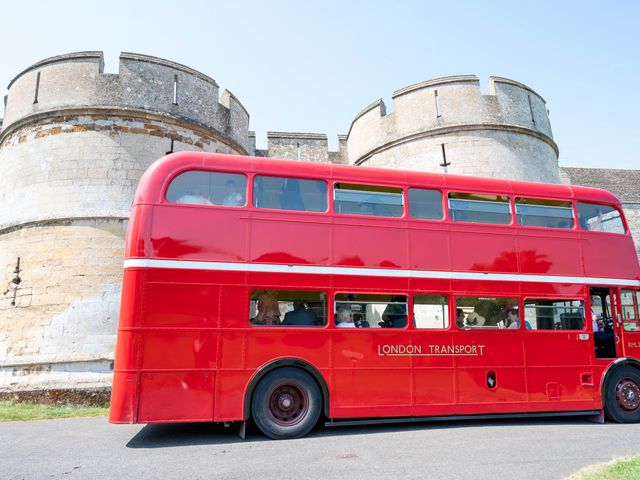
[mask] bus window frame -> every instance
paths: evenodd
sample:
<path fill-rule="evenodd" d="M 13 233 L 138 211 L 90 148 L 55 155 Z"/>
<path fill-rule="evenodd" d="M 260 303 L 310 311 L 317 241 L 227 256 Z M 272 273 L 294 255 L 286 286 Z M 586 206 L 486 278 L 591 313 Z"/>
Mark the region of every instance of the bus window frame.
<path fill-rule="evenodd" d="M 400 186 L 397 184 L 393 185 L 376 183 L 378 184 L 363 183 L 358 180 L 354 181 L 335 179 L 331 182 L 330 203 L 330 207 L 329 211 L 338 217 L 347 217 L 392 220 L 403 220 L 412 219 L 408 215 L 408 187 L 405 185 Z M 401 190 L 402 210 L 402 216 L 395 216 L 375 215 L 351 213 L 340 213 L 335 208 L 335 191 L 341 189 L 336 189 L 336 184 L 345 183 L 353 185 L 359 185 L 365 187 L 369 186 L 369 187 L 392 188 Z"/>
<path fill-rule="evenodd" d="M 333 319 L 333 314 L 330 309 L 332 293 L 328 289 L 316 288 L 305 288 L 297 290 L 283 290 L 278 287 L 270 288 L 272 289 L 252 287 L 248 289 L 249 293 L 248 303 L 250 311 L 251 297 L 254 292 L 259 290 L 274 291 L 292 291 L 307 292 L 324 293 L 327 298 L 326 324 L 315 326 L 285 325 L 281 324 L 277 325 L 269 325 L 253 324 L 251 323 L 250 312 L 247 316 L 247 323 L 245 328 L 251 330 L 266 331 L 270 331 L 274 329 L 281 329 L 288 330 L 300 328 L 304 329 L 306 331 L 315 331 L 329 328 Z M 284 315 L 281 320 L 284 320 Z"/>
<path fill-rule="evenodd" d="M 619 206 L 600 202 L 591 201 L 578 199 L 571 200 L 574 206 L 574 212 L 576 224 L 576 228 L 583 232 L 593 233 L 598 234 L 621 235 L 628 236 L 630 233 L 629 227 L 627 223 L 626 217 Z M 595 230 L 585 229 L 580 224 L 580 220 L 578 208 L 578 203 L 585 203 L 593 205 L 600 205 L 605 207 L 609 207 L 615 209 L 618 213 L 623 225 L 624 229 L 624 233 L 611 232 Z"/>
<path fill-rule="evenodd" d="M 591 319 L 587 317 L 587 312 L 591 310 L 591 305 L 590 298 L 586 299 L 584 297 L 552 296 L 544 295 L 534 296 L 526 295 L 528 296 L 522 297 L 523 315 L 525 306 L 527 300 L 571 301 L 583 301 L 583 328 L 581 329 L 539 329 L 530 329 L 529 332 L 559 332 L 563 333 L 572 332 L 586 332 L 588 325 L 590 331 Z"/>
<path fill-rule="evenodd" d="M 418 291 L 412 291 L 409 296 L 408 307 L 411 313 L 409 316 L 411 320 L 406 323 L 408 328 L 417 332 L 422 332 L 426 333 L 431 332 L 443 332 L 450 331 L 453 325 L 452 316 L 452 304 L 451 300 L 454 296 L 449 292 Z M 414 297 L 420 295 L 441 296 L 447 298 L 448 325 L 443 328 L 420 328 L 416 327 L 414 307 Z M 454 307 L 453 312 L 454 314 L 456 309 Z"/>
<path fill-rule="evenodd" d="M 492 298 L 496 299 L 500 298 L 511 299 L 515 299 L 518 310 L 519 317 L 521 317 L 522 308 L 524 304 L 521 296 L 516 295 L 515 298 L 504 295 L 500 295 L 476 293 L 471 294 L 459 293 L 458 294 L 454 293 L 451 297 L 455 301 L 450 304 L 454 312 L 450 312 L 450 328 L 456 324 L 454 328 L 458 331 L 472 332 L 479 331 L 493 332 L 500 331 L 510 331 L 517 332 L 522 330 L 524 326 L 524 320 L 520 318 L 520 324 L 518 328 L 512 328 L 496 326 L 469 326 L 459 327 L 457 324 L 457 298 L 472 298 L 483 299 Z"/>
<path fill-rule="evenodd" d="M 410 186 L 403 187 L 404 191 L 404 196 L 405 220 L 423 222 L 446 222 L 448 219 L 448 202 L 445 201 L 445 190 L 441 188 L 430 188 L 413 186 L 409 185 Z M 411 206 L 409 196 L 409 189 L 436 191 L 440 193 L 442 212 L 442 217 L 438 219 L 430 219 L 410 216 L 410 210 Z"/>
<path fill-rule="evenodd" d="M 398 296 L 403 296 L 407 298 L 406 307 L 407 305 L 406 320 L 405 326 L 400 328 L 391 328 L 373 327 L 369 326 L 369 328 L 352 328 L 344 329 L 350 331 L 354 330 L 367 331 L 378 331 L 395 332 L 413 330 L 413 316 L 410 312 L 410 307 L 412 310 L 411 298 L 411 294 L 406 292 L 394 293 L 375 291 L 358 291 L 354 289 L 354 291 L 346 292 L 342 290 L 336 291 L 333 292 L 331 297 L 332 303 L 332 308 L 330 314 L 330 320 L 327 324 L 331 324 L 334 330 L 342 331 L 343 329 L 338 327 L 335 321 L 336 307 L 336 295 L 387 295 L 391 297 Z M 362 302 L 350 301 L 340 301 L 340 303 L 360 303 Z"/>
<path fill-rule="evenodd" d="M 306 214 L 325 215 L 332 212 L 332 208 L 329 196 L 330 187 L 330 183 L 327 179 L 308 177 L 293 177 L 260 173 L 253 173 L 250 175 L 251 203 L 247 202 L 247 206 L 253 211 L 258 212 L 275 212 L 289 214 L 289 213 L 298 214 Z M 288 209 L 282 209 L 263 207 L 259 207 L 255 205 L 255 190 L 254 186 L 255 178 L 260 176 L 274 178 L 298 180 L 306 180 L 323 182 L 326 188 L 325 192 L 326 208 L 324 211 Z"/>
<path fill-rule="evenodd" d="M 560 200 L 560 199 L 551 197 L 527 196 L 521 195 L 523 196 L 515 196 L 512 198 L 513 210 L 513 214 L 515 222 L 515 226 L 519 228 L 531 229 L 535 229 L 543 231 L 574 231 L 578 230 L 578 222 L 576 201 L 572 200 Z M 521 225 L 517 220 L 516 198 L 522 198 L 534 200 L 548 201 L 567 202 L 571 204 L 571 209 L 573 217 L 573 225 L 571 228 L 555 227 L 532 226 L 528 225 Z"/>
<path fill-rule="evenodd" d="M 218 208 L 238 210 L 239 209 L 248 209 L 253 206 L 249 201 L 252 197 L 253 190 L 252 185 L 252 174 L 240 170 L 236 171 L 228 170 L 212 170 L 189 167 L 185 167 L 177 170 L 164 181 L 160 188 L 161 194 L 159 203 L 163 205 L 167 205 L 194 208 Z M 174 180 L 179 176 L 189 172 L 199 172 L 213 174 L 217 173 L 224 174 L 239 175 L 244 176 L 246 181 L 245 186 L 245 201 L 244 205 L 236 206 L 232 205 L 208 204 L 199 204 L 183 203 L 171 201 L 167 198 L 168 191 Z"/>
<path fill-rule="evenodd" d="M 486 191 L 482 192 L 478 191 L 473 192 L 456 190 L 446 190 L 446 216 L 446 220 L 452 224 L 477 225 L 493 227 L 518 227 L 520 226 L 516 223 L 514 198 L 512 193 L 496 193 L 492 191 Z M 502 204 L 506 203 L 509 207 L 510 223 L 504 223 L 474 222 L 473 221 L 455 220 L 451 217 L 450 199 L 449 195 L 453 194 L 483 195 L 501 197 L 506 197 L 508 202 L 500 202 L 484 201 L 487 203 L 497 203 Z M 482 200 L 470 200 L 477 202 L 482 202 Z"/>

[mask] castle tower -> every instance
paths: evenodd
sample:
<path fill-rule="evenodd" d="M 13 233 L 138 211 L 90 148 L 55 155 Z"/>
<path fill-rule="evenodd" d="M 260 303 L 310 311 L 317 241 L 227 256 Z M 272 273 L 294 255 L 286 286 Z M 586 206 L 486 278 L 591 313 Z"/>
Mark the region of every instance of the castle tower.
<path fill-rule="evenodd" d="M 158 58 L 128 53 L 121 54 L 118 74 L 104 74 L 102 52 L 82 52 L 48 58 L 26 69 L 10 82 L 5 100 L 5 115 L 0 132 L 0 247 L 0 389 L 14 386 L 57 387 L 107 386 L 115 340 L 125 234 L 130 205 L 138 180 L 147 167 L 156 159 L 171 151 L 198 150 L 245 154 L 250 150 L 247 110 L 226 90 L 219 98 L 219 87 L 213 79 L 182 65 Z"/>
<path fill-rule="evenodd" d="M 380 100 L 370 105 L 357 115 L 351 125 L 347 140 L 350 164 L 471 175 L 559 183 L 558 148 L 553 139 L 545 102 L 543 98 L 527 86 L 505 78 L 491 77 L 489 81 L 489 95 L 482 95 L 477 76 L 454 76 L 427 81 L 402 88 L 393 94 L 393 112 L 387 114 L 384 102 Z"/>

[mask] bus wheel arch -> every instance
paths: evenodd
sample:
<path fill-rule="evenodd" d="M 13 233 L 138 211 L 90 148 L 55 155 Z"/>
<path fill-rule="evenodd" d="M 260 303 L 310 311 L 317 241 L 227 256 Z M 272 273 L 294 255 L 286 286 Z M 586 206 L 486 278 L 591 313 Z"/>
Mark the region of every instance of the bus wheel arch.
<path fill-rule="evenodd" d="M 329 415 L 329 393 L 328 388 L 323 376 L 314 366 L 303 360 L 292 358 L 286 359 L 279 359 L 268 363 L 255 372 L 248 385 L 245 393 L 244 402 L 243 417 L 245 421 L 249 419 L 251 415 L 251 405 L 254 392 L 261 380 L 270 373 L 278 369 L 285 368 L 296 368 L 305 372 L 311 376 L 320 390 L 322 405 L 322 412 L 327 418 Z"/>
<path fill-rule="evenodd" d="M 602 389 L 602 395 L 604 411 L 607 419 L 619 423 L 640 423 L 640 362 L 634 359 L 626 358 L 621 358 L 608 367 L 604 375 L 604 379 Z"/>

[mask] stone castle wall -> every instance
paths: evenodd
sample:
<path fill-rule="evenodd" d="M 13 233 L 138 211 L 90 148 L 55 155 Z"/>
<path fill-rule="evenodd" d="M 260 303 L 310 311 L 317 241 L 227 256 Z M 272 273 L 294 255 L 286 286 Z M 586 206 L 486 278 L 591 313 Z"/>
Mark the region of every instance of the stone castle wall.
<path fill-rule="evenodd" d="M 120 74 L 103 74 L 102 53 L 86 52 L 45 59 L 24 71 L 10 83 L 0 142 L 0 246 L 0 389 L 66 383 L 70 386 L 106 381 L 111 367 L 118 315 L 123 251 L 129 208 L 140 176 L 153 161 L 171 151 L 192 150 L 245 154 L 249 150 L 248 113 L 228 91 L 220 96 L 216 81 L 184 66 L 156 58 L 124 53 L 120 59 Z M 19 285 L 13 282 L 19 260 Z"/>
<path fill-rule="evenodd" d="M 374 102 L 355 117 L 348 135 L 339 135 L 337 151 L 330 151 L 325 133 L 267 132 L 267 149 L 256 149 L 255 133 L 249 131 L 249 114 L 237 99 L 209 77 L 186 66 L 158 58 L 128 53 L 121 54 L 118 74 L 105 74 L 102 52 L 82 52 L 45 59 L 21 72 L 10 84 L 5 103 L 5 118 L 0 120 L 0 304 L 0 390 L 109 386 L 118 316 L 123 252 L 130 205 L 140 176 L 153 161 L 171 151 L 192 150 L 255 155 L 306 161 L 338 163 L 443 172 L 443 144 L 449 173 L 559 182 L 558 149 L 553 139 L 544 99 L 524 84 L 492 76 L 488 95 L 481 94 L 476 76 L 461 76 L 427 81 L 398 90 L 393 95 L 393 112 L 387 113 L 383 101 Z M 564 169 L 563 182 L 605 187 L 620 196 L 630 225 L 640 248 L 640 198 L 618 188 L 630 184 L 628 171 L 609 176 L 608 182 L 598 183 L 606 174 Z"/>
<path fill-rule="evenodd" d="M 328 139 L 327 134 L 287 132 L 267 132 L 267 149 L 262 150 L 255 148 L 255 135 L 252 131 L 250 135 L 252 147 L 252 154 L 257 156 L 317 162 L 325 162 L 341 164 L 346 164 L 348 161 L 347 148 L 347 139 L 346 135 L 338 135 L 338 151 L 330 151 L 328 145 Z"/>
<path fill-rule="evenodd" d="M 528 87 L 515 81 L 491 76 L 489 83 L 489 95 L 481 95 L 478 79 L 474 76 L 458 76 L 432 80 L 409 86 L 395 92 L 393 96 L 393 112 L 388 113 L 382 99 L 365 108 L 353 121 L 347 140 L 350 164 L 440 172 L 444 171 L 443 163 L 446 157 L 448 173 L 529 180 L 556 183 L 560 181 L 558 173 L 558 149 L 553 139 L 544 99 Z"/>

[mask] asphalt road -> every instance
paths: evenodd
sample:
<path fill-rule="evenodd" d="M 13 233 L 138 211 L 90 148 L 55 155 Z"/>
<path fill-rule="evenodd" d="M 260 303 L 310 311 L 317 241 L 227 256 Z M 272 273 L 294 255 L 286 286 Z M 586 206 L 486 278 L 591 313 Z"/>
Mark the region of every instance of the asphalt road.
<path fill-rule="evenodd" d="M 346 478 L 350 480 L 387 478 L 400 479 L 561 479 L 583 466 L 608 461 L 615 457 L 640 453 L 640 425 L 595 424 L 582 419 L 456 422 L 365 427 L 320 428 L 304 439 L 281 441 L 268 440 L 256 431 L 249 431 L 246 440 L 239 439 L 235 429 L 199 424 L 165 425 L 109 425 L 104 417 L 96 418 L 0 423 L 0 479 L 7 479 L 184 479 L 212 478 L 265 480 Z"/>

